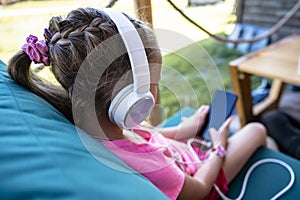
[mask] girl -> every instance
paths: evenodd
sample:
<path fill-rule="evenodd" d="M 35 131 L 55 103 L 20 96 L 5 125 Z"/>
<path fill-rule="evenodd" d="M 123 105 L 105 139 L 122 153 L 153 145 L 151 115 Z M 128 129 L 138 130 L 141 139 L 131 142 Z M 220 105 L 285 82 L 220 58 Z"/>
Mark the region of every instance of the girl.
<path fill-rule="evenodd" d="M 8 67 L 8 72 L 15 81 L 48 101 L 77 126 L 99 141 L 126 162 L 131 167 L 146 177 L 171 199 L 215 199 L 219 196 L 213 188 L 214 184 L 219 187 L 221 191 L 226 192 L 228 183 L 233 180 L 236 175 L 255 150 L 265 144 L 266 130 L 261 124 L 255 123 L 249 124 L 228 139 L 228 129 L 231 119 L 228 119 L 218 131 L 211 130 L 213 146 L 208 154 L 198 148 L 187 145 L 182 141 L 194 137 L 201 128 L 209 109 L 209 106 L 201 106 L 193 116 L 183 121 L 179 126 L 160 130 L 149 129 L 138 126 L 131 128 L 123 128 L 114 121 L 110 115 L 110 105 L 120 92 L 134 81 L 131 70 L 131 60 L 132 55 L 127 53 L 119 54 L 125 47 L 120 38 L 116 37 L 118 30 L 116 23 L 106 11 L 89 8 L 85 9 L 80 8 L 69 13 L 65 20 L 60 17 L 54 17 L 50 20 L 49 28 L 44 30 L 45 42 L 31 35 L 27 38 L 27 42 L 22 48 L 10 61 Z M 151 96 L 146 98 L 152 100 L 156 98 L 162 60 L 161 54 L 154 36 L 152 30 L 144 24 L 121 13 L 137 31 L 145 48 L 146 56 L 149 64 L 150 78 L 151 82 L 150 87 Z M 49 66 L 59 84 L 52 84 L 42 80 L 30 70 L 31 61 Z M 144 106 L 139 106 L 140 112 L 143 112 Z M 140 113 L 136 111 L 133 115 L 138 117 Z M 138 38 L 131 38 L 133 43 Z"/>

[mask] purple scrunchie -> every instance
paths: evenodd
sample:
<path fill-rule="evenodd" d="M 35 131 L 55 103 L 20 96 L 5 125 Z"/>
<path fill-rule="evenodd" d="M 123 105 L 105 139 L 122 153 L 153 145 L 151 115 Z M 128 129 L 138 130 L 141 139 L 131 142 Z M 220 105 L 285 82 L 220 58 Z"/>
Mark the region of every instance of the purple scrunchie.
<path fill-rule="evenodd" d="M 26 38 L 27 44 L 22 45 L 22 50 L 26 53 L 35 64 L 39 63 L 43 63 L 45 66 L 49 66 L 50 64 L 49 58 L 48 55 L 48 48 L 46 44 L 43 40 L 38 40 L 38 37 L 31 35 L 30 35 Z"/>

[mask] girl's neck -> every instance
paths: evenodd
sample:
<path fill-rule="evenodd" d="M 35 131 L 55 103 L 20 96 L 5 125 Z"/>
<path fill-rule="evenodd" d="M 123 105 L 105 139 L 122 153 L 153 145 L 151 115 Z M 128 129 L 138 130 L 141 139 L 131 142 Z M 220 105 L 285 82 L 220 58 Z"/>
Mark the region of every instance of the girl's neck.
<path fill-rule="evenodd" d="M 107 141 L 108 140 L 124 139 L 124 136 L 122 132 L 122 129 L 115 124 L 110 121 L 107 116 L 102 116 L 97 119 L 97 117 L 93 117 L 88 113 L 84 113 L 80 119 L 78 124 L 77 124 L 79 128 L 80 128 L 95 138 L 99 138 L 99 140 Z"/>
<path fill-rule="evenodd" d="M 86 120 L 89 118 L 85 118 L 82 129 L 86 131 L 91 136 L 99 141 L 103 141 L 122 140 L 128 140 L 135 143 L 139 144 L 145 142 L 146 140 L 138 134 L 136 133 L 132 130 L 124 130 L 119 127 L 114 123 L 109 120 L 106 116 L 102 116 L 97 122 L 91 123 L 91 120 Z"/>
<path fill-rule="evenodd" d="M 102 121 L 101 119 L 100 125 L 102 130 L 99 131 L 95 133 L 96 136 L 100 136 L 105 137 L 109 140 L 116 140 L 125 139 L 124 135 L 123 134 L 123 130 L 115 124 L 113 123 L 109 120 L 103 119 Z"/>
<path fill-rule="evenodd" d="M 137 143 L 135 144 L 139 144 L 147 142 L 147 140 L 137 133 L 134 132 L 134 130 L 123 130 L 124 139 L 129 140 L 132 142 Z"/>

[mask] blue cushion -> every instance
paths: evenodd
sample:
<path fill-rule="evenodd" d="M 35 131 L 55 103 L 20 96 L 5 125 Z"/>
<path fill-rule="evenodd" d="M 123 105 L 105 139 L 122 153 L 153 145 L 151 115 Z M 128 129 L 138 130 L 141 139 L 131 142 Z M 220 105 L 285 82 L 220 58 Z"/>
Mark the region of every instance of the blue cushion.
<path fill-rule="evenodd" d="M 47 102 L 13 82 L 7 74 L 5 64 L 0 61 L 0 167 L 0 199 L 119 199 L 167 199 L 159 190 L 143 177 L 129 169 L 125 164 L 101 145 L 86 134 L 79 131 L 60 113 Z M 93 144 L 92 155 L 86 148 L 82 141 L 83 136 L 85 141 Z M 103 159 L 99 160 L 94 155 L 96 154 Z"/>
<path fill-rule="evenodd" d="M 181 121 L 182 121 L 183 117 L 188 117 L 192 116 L 195 112 L 195 109 L 192 108 L 187 106 L 188 107 L 185 107 L 181 110 L 176 113 L 169 118 L 168 118 L 164 124 L 164 127 L 170 127 L 178 125 Z"/>
<path fill-rule="evenodd" d="M 261 165 L 254 169 L 249 178 L 245 194 L 243 198 L 244 200 L 261 199 L 270 199 L 285 187 L 287 186 L 291 178 L 289 173 L 286 168 L 277 164 L 273 163 L 266 163 Z M 237 198 L 240 193 L 243 181 L 248 169 L 257 161 L 262 159 L 271 158 L 278 159 L 286 163 L 291 167 L 295 174 L 295 181 L 291 188 L 279 198 L 284 200 L 290 200 L 299 199 L 300 195 L 300 169 L 300 161 L 296 159 L 279 152 L 266 148 L 259 148 L 251 158 L 246 164 L 238 175 L 234 180 L 229 186 L 229 192 L 227 196 L 233 199 Z"/>

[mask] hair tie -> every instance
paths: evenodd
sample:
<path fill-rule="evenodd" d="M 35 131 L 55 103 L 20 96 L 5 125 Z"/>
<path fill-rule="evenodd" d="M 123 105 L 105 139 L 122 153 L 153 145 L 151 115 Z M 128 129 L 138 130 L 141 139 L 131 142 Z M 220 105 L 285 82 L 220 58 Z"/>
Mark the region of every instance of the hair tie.
<path fill-rule="evenodd" d="M 48 53 L 48 48 L 44 40 L 38 40 L 38 37 L 31 35 L 29 35 L 26 39 L 27 44 L 25 44 L 22 46 L 22 50 L 26 53 L 35 64 L 42 63 L 46 66 L 49 66 L 50 64 Z"/>

